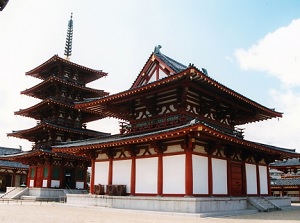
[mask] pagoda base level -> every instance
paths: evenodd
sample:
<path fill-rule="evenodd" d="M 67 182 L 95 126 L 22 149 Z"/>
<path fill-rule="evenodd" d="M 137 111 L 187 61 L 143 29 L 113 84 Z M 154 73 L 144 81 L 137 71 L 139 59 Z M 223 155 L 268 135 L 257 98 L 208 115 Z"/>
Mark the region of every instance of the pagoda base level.
<path fill-rule="evenodd" d="M 90 206 L 95 206 L 122 209 L 144 210 L 149 211 L 169 212 L 188 213 L 204 213 L 212 215 L 226 214 L 226 212 L 233 214 L 236 212 L 237 214 L 242 213 L 254 213 L 259 211 L 249 204 L 246 197 L 200 197 L 152 197 L 130 196 L 119 196 L 97 195 L 90 195 L 67 194 L 67 204 L 71 205 Z M 267 198 L 280 207 L 287 207 L 291 206 L 291 202 L 290 198 L 282 197 L 269 197 Z"/>

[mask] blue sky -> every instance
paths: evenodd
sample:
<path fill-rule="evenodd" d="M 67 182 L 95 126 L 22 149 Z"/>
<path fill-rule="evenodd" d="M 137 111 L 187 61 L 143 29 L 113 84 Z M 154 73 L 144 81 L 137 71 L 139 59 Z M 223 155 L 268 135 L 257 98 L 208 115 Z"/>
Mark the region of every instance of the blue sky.
<path fill-rule="evenodd" d="M 101 69 L 109 73 L 108 77 L 96 81 L 88 86 L 114 93 L 128 89 L 131 85 L 156 45 L 161 44 L 163 53 L 187 65 L 192 62 L 199 68 L 206 68 L 210 76 L 232 89 L 255 101 L 284 113 L 283 118 L 260 122 L 244 126 L 246 139 L 294 149 L 300 152 L 300 140 L 298 136 L 300 119 L 298 115 L 300 111 L 300 42 L 300 1 L 292 0 L 211 0 L 207 1 L 195 0 L 118 0 L 103 1 L 99 0 L 63 0 L 44 1 L 38 0 L 10 0 L 6 7 L 0 14 L 0 72 L 3 78 L 0 84 L 0 98 L 1 102 L 0 117 L 0 146 L 22 148 L 29 151 L 31 143 L 15 138 L 7 138 L 6 134 L 12 131 L 33 127 L 37 122 L 29 118 L 14 116 L 14 111 L 32 106 L 39 101 L 19 93 L 41 81 L 25 76 L 25 72 L 34 68 L 56 54 L 63 57 L 67 26 L 71 12 L 73 12 L 74 26 L 73 51 L 70 61 L 95 69 Z M 109 119 L 87 125 L 93 129 L 116 133 L 118 129 L 117 120 Z"/>

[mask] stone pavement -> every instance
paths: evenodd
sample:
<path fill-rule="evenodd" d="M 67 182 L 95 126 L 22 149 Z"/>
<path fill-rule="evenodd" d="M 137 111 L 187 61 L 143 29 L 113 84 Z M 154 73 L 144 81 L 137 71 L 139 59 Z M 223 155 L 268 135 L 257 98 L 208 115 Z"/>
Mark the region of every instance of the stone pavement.
<path fill-rule="evenodd" d="M 72 206 L 63 203 L 29 202 L 21 202 L 1 201 L 0 199 L 0 222 L 3 223 L 88 223 L 99 222 L 104 223 L 108 222 L 111 223 L 115 222 L 122 223 L 131 223 L 135 222 L 140 223 L 172 223 L 181 222 L 194 223 L 198 222 L 205 223 L 209 222 L 216 223 L 242 223 L 261 222 L 265 223 L 281 221 L 285 223 L 300 222 L 300 205 L 298 204 L 292 206 L 292 207 L 282 211 L 268 212 L 247 212 L 223 213 L 227 216 L 204 217 L 206 215 L 196 214 L 172 213 L 162 212 L 143 211 L 118 209 L 98 207 Z"/>

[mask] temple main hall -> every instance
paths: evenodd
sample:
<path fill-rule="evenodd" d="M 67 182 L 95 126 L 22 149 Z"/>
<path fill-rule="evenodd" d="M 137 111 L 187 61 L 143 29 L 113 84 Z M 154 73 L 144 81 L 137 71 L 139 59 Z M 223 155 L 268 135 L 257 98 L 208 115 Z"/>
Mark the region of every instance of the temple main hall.
<path fill-rule="evenodd" d="M 75 107 L 83 111 L 96 113 L 104 117 L 112 117 L 120 120 L 120 134 L 69 142 L 53 146 L 53 151 L 83 157 L 91 157 L 91 194 L 122 195 L 131 195 L 131 197 L 142 197 L 147 200 L 151 197 L 170 198 L 193 198 L 216 197 L 238 198 L 271 196 L 270 186 L 269 164 L 275 161 L 300 156 L 295 150 L 288 149 L 251 141 L 245 139 L 243 130 L 239 128 L 240 125 L 282 117 L 282 113 L 264 106 L 246 97 L 227 87 L 210 77 L 205 69 L 199 69 L 192 64 L 184 65 L 161 52 L 158 45 L 144 65 L 129 89 L 118 93 L 97 98 L 89 99 L 76 103 Z M 72 201 L 72 196 L 67 198 Z"/>

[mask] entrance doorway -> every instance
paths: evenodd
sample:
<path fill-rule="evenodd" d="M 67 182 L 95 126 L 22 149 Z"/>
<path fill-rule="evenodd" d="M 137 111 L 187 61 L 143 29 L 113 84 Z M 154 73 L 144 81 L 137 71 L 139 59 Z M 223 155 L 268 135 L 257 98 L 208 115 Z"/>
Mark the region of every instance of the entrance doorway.
<path fill-rule="evenodd" d="M 231 195 L 234 196 L 242 196 L 243 194 L 243 177 L 242 164 L 236 163 L 231 163 Z"/>
<path fill-rule="evenodd" d="M 64 185 L 66 189 L 75 189 L 76 184 L 75 179 L 75 169 L 67 169 L 65 170 Z"/>

